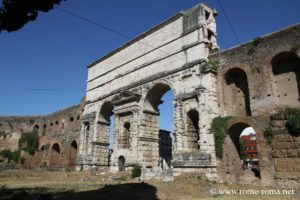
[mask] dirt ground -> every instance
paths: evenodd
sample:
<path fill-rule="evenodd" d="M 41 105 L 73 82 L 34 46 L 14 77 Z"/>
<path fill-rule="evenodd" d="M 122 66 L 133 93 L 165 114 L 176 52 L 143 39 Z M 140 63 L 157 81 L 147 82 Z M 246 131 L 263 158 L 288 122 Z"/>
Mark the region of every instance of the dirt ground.
<path fill-rule="evenodd" d="M 165 200 L 173 200 L 219 199 L 234 199 L 238 200 L 269 199 L 281 200 L 294 199 L 300 199 L 300 189 L 295 190 L 284 188 L 270 188 L 245 185 L 220 184 L 202 179 L 199 175 L 188 174 L 178 177 L 172 182 L 164 182 L 153 180 L 144 182 L 137 179 L 131 179 L 129 173 L 101 175 L 89 172 L 63 172 L 16 170 L 13 171 L 4 171 L 0 172 L 0 200 L 25 200 L 29 199 L 38 200 L 104 200 L 108 199 L 111 200 L 133 200 L 137 199 L 154 200 L 158 199 Z M 262 192 L 262 190 L 275 193 L 281 192 L 285 189 L 294 194 L 268 194 L 254 194 L 254 191 Z M 225 190 L 230 192 L 235 191 L 249 194 L 219 194 Z"/>

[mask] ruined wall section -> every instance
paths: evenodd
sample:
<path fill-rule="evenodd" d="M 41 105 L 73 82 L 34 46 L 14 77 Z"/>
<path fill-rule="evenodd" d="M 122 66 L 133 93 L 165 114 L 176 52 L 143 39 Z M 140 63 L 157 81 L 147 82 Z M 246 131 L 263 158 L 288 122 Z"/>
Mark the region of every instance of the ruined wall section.
<path fill-rule="evenodd" d="M 13 151 L 17 149 L 18 149 L 18 145 L 19 137 L 20 139 L 22 133 L 26 132 L 30 132 L 33 130 L 35 123 L 41 120 L 41 116 L 27 116 L 21 117 L 13 116 L 7 117 L 4 116 L 0 117 L 0 151 L 6 149 L 10 149 Z"/>
<path fill-rule="evenodd" d="M 76 148 L 78 148 L 79 144 L 80 127 L 80 123 L 81 113 L 83 108 L 83 104 L 80 104 L 55 112 L 43 117 L 43 119 L 39 125 L 41 127 L 39 130 L 40 141 L 39 144 L 39 150 L 44 152 L 44 158 L 43 162 L 45 162 L 49 165 L 51 158 L 51 154 L 52 148 L 54 144 L 58 144 L 60 148 L 60 153 L 59 160 L 54 163 L 58 163 L 62 166 L 69 166 L 71 161 L 72 162 L 74 166 L 74 158 L 71 159 L 71 144 L 74 140 L 77 143 Z"/>
<path fill-rule="evenodd" d="M 300 40 L 300 25 L 296 25 L 288 28 L 254 40 L 240 46 L 210 55 L 210 60 L 215 60 L 219 67 L 217 85 L 219 104 L 222 116 L 244 116 L 259 115 L 265 113 L 271 113 L 275 108 L 288 106 L 291 107 L 300 107 L 299 94 L 300 80 L 299 76 L 300 66 L 300 52 L 299 48 Z M 281 73 L 279 78 L 276 78 L 277 65 L 273 71 L 273 66 L 278 63 L 285 68 L 292 68 Z M 243 77 L 242 80 L 238 80 L 238 77 Z"/>
<path fill-rule="evenodd" d="M 18 142 L 22 134 L 28 132 L 35 132 L 39 135 L 38 149 L 34 155 L 30 155 L 25 152 L 22 152 L 21 156 L 25 158 L 24 167 L 31 168 L 39 167 L 43 165 L 50 167 L 49 162 L 51 158 L 51 149 L 54 144 L 58 144 L 60 149 L 57 164 L 58 162 L 60 167 L 75 165 L 76 155 L 72 155 L 71 151 L 77 149 L 79 145 L 80 125 L 80 119 L 84 104 L 84 99 L 80 104 L 43 116 L 23 116 L 25 117 L 18 116 L 0 117 L 0 130 L 1 134 L 0 141 L 0 150 L 7 149 L 14 150 L 18 149 Z M 76 141 L 76 146 L 73 142 L 73 149 L 71 146 L 72 141 Z"/>
<path fill-rule="evenodd" d="M 274 128 L 274 137 L 270 146 L 271 146 L 272 156 L 274 160 L 274 166 L 275 172 L 274 177 L 278 185 L 282 186 L 299 187 L 300 185 L 300 135 L 291 135 L 285 126 L 287 119 L 287 117 L 283 115 L 273 115 L 271 124 Z"/>

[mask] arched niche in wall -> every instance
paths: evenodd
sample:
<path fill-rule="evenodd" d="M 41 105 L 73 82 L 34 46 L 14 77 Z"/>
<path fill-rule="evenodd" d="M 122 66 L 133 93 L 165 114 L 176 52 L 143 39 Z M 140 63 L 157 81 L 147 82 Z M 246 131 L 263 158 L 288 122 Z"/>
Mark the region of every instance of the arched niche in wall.
<path fill-rule="evenodd" d="M 198 151 L 200 148 L 199 143 L 198 145 L 199 135 L 199 115 L 198 111 L 193 109 L 187 112 L 186 121 L 186 134 L 187 146 L 191 152 L 198 152 Z"/>
<path fill-rule="evenodd" d="M 224 100 L 228 114 L 228 115 L 237 116 L 251 116 L 251 109 L 250 104 L 249 89 L 248 84 L 247 75 L 244 70 L 243 70 L 239 68 L 232 68 L 227 71 L 224 76 L 225 83 L 224 84 Z"/>
<path fill-rule="evenodd" d="M 228 135 L 230 139 L 228 143 L 228 139 L 223 146 L 225 149 L 227 159 L 231 159 L 228 162 L 232 164 L 232 168 L 235 164 L 233 163 L 238 163 L 237 170 L 236 168 L 237 175 L 239 170 L 244 170 L 248 169 L 252 171 L 254 176 L 260 178 L 260 172 L 258 152 L 257 145 L 257 136 L 255 130 L 248 124 L 243 122 L 239 122 L 231 125 L 228 129 Z M 243 165 L 241 166 L 238 165 Z"/>
<path fill-rule="evenodd" d="M 61 166 L 60 159 L 60 154 L 61 152 L 60 147 L 58 143 L 54 143 L 56 144 L 53 144 L 50 151 L 50 155 L 49 168 L 52 169 L 57 169 Z"/>
<path fill-rule="evenodd" d="M 120 139 L 119 144 L 121 149 L 129 149 L 130 147 L 130 132 L 131 126 L 130 122 L 125 122 L 123 125 L 123 130 L 122 135 Z"/>
<path fill-rule="evenodd" d="M 112 148 L 113 142 L 113 137 L 114 121 L 113 116 L 114 112 L 114 108 L 113 104 L 109 101 L 105 101 L 107 102 L 104 102 L 100 109 L 98 121 L 99 127 L 99 132 L 100 138 L 104 139 L 105 141 L 102 142 L 109 143 L 109 148 Z"/>
<path fill-rule="evenodd" d="M 75 164 L 77 153 L 78 145 L 77 147 L 77 142 L 74 140 L 73 140 L 70 145 L 69 150 L 69 166 L 75 166 Z"/>
<path fill-rule="evenodd" d="M 300 59 L 295 53 L 291 52 L 282 52 L 274 57 L 271 62 L 272 66 L 272 70 L 274 77 L 275 92 L 276 96 L 275 97 L 279 105 L 289 106 L 292 107 L 296 107 L 300 106 L 300 69 Z"/>

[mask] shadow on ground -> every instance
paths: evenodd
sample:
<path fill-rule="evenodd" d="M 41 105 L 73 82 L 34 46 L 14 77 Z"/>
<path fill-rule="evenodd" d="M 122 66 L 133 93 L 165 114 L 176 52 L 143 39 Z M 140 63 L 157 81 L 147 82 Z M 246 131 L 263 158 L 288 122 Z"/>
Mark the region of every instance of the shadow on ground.
<path fill-rule="evenodd" d="M 47 188 L 38 188 L 26 189 L 22 188 L 10 189 L 2 188 L 0 191 L 0 200 L 61 200 L 109 200 L 137 200 L 141 199 L 146 200 L 156 200 L 158 199 L 156 195 L 157 190 L 154 186 L 144 183 L 127 183 L 129 184 L 110 185 L 106 185 L 98 190 L 94 190 L 79 192 L 70 191 L 58 192 L 52 192 Z"/>

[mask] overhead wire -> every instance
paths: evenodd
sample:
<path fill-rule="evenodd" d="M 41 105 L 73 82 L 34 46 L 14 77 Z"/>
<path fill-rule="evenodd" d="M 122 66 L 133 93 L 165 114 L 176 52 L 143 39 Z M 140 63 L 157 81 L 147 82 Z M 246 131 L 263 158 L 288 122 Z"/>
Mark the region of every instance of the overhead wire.
<path fill-rule="evenodd" d="M 127 34 L 109 27 L 106 25 L 96 22 L 85 17 L 83 17 L 73 12 L 62 8 L 57 6 L 55 6 L 55 8 L 62 12 L 74 17 L 75 17 L 89 23 L 94 25 L 98 27 L 99 28 L 104 29 L 111 32 L 123 37 L 124 38 L 129 39 L 131 40 L 135 38 Z M 152 48 L 153 50 L 155 49 L 169 56 L 172 53 L 169 53 L 151 45 L 147 43 L 141 41 L 137 41 L 136 43 L 141 44 L 148 47 Z M 180 60 L 185 62 L 185 60 L 181 59 Z M 179 59 L 178 57 L 177 59 Z"/>
<path fill-rule="evenodd" d="M 217 1 L 219 4 L 221 8 L 228 23 L 232 31 L 235 38 L 239 45 L 240 43 L 241 45 L 241 41 L 233 25 L 233 24 L 228 16 L 226 11 L 222 3 L 221 4 L 221 0 L 217 0 Z"/>

